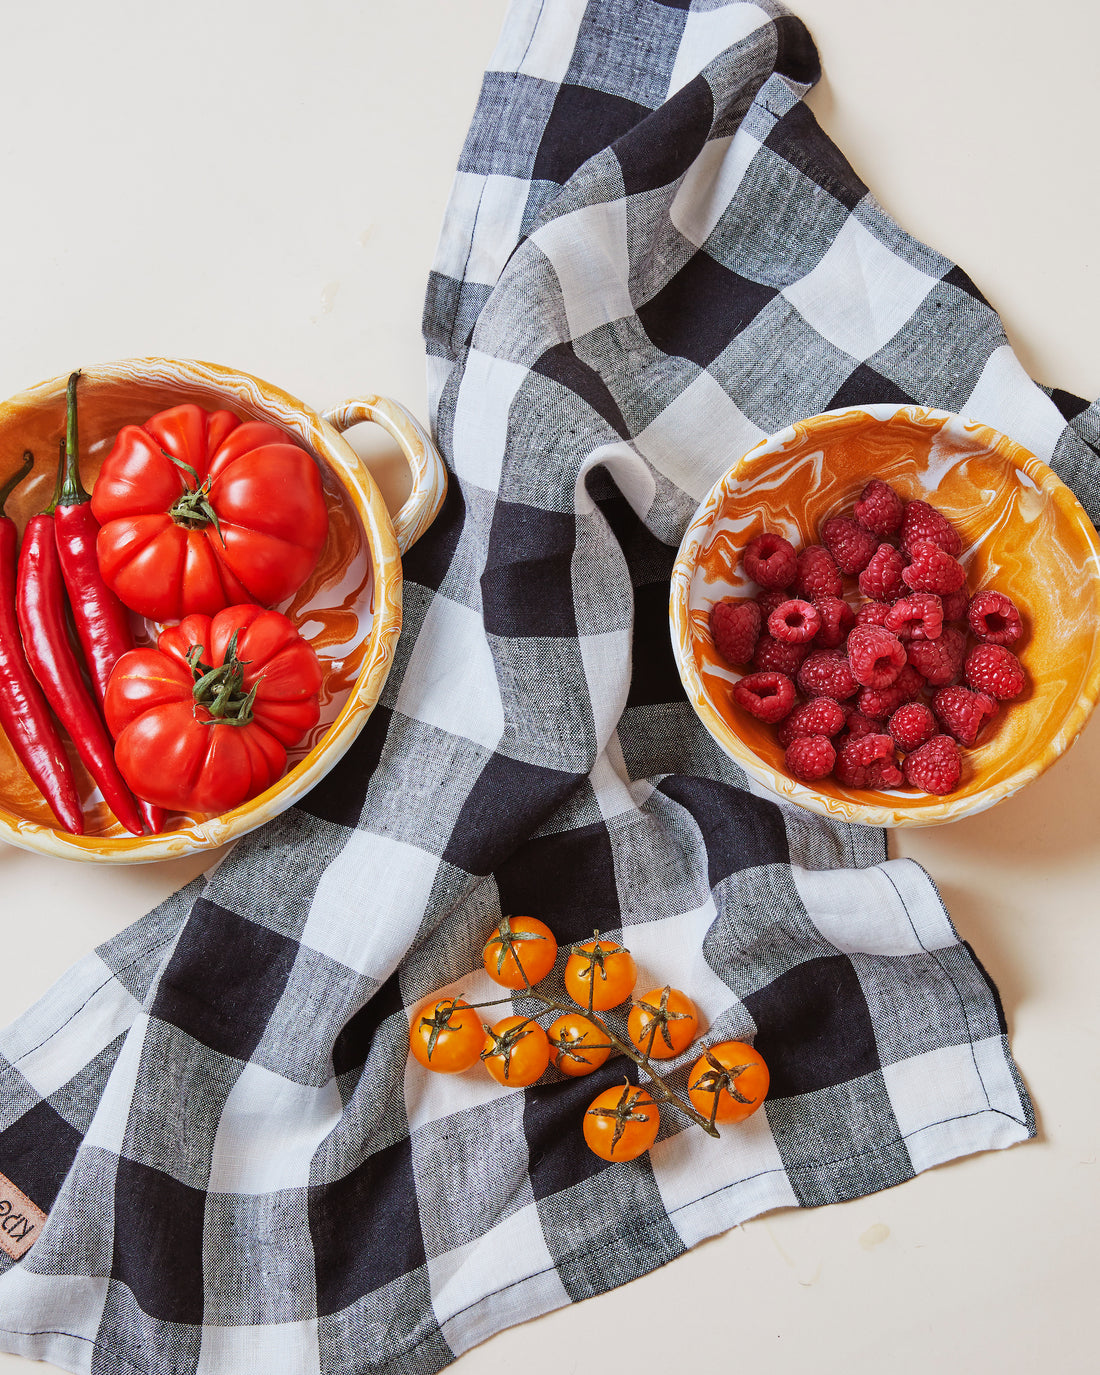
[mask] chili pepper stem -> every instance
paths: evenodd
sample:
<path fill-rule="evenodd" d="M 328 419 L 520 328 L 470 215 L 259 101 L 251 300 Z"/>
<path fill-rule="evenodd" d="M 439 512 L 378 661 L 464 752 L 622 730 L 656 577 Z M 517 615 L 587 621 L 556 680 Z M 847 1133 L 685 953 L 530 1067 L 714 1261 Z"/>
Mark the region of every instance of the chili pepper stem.
<path fill-rule="evenodd" d="M 48 515 L 58 506 L 70 507 L 80 505 L 90 501 L 90 495 L 82 485 L 79 470 L 79 450 L 77 404 L 76 398 L 77 382 L 81 374 L 77 371 L 69 376 L 67 388 L 67 407 L 65 440 L 59 459 L 59 482 L 51 507 L 46 510 Z"/>
<path fill-rule="evenodd" d="M 34 455 L 30 450 L 26 450 L 23 455 L 21 467 L 16 471 L 0 489 L 0 517 L 3 517 L 6 503 L 11 494 L 14 490 L 30 472 L 34 462 Z"/>

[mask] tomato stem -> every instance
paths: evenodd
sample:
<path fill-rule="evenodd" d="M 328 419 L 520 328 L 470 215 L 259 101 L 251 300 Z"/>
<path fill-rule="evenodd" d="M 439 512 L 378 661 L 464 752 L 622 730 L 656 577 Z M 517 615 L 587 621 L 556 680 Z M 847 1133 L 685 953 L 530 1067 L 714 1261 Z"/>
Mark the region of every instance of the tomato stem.
<path fill-rule="evenodd" d="M 192 693 L 194 702 L 206 709 L 209 714 L 208 725 L 246 726 L 253 720 L 253 708 L 259 685 L 259 679 L 247 694 L 243 694 L 244 665 L 250 661 L 241 660 L 237 654 L 237 637 L 239 632 L 235 631 L 228 645 L 221 665 L 212 668 L 201 661 L 203 645 L 192 644 L 186 657 L 195 678 Z"/>

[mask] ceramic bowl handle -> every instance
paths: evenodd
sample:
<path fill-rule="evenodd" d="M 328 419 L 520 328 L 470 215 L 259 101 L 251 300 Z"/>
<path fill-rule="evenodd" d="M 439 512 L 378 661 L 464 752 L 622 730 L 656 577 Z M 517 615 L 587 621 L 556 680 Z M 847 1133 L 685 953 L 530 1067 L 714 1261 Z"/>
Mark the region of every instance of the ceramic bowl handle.
<path fill-rule="evenodd" d="M 322 419 L 341 433 L 361 422 L 371 421 L 380 425 L 399 445 L 411 469 L 412 487 L 409 497 L 392 519 L 399 550 L 404 554 L 428 528 L 438 513 L 446 494 L 447 484 L 446 468 L 427 431 L 405 407 L 390 398 L 369 396 L 349 400 L 323 414 Z"/>

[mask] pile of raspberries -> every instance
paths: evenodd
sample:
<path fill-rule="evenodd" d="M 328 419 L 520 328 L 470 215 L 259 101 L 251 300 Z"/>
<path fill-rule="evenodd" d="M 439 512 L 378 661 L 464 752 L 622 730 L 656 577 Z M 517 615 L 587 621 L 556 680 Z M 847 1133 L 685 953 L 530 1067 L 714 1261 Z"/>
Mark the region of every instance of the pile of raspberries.
<path fill-rule="evenodd" d="M 955 790 L 963 773 L 959 747 L 971 747 L 998 711 L 998 704 L 1018 697 L 1028 685 L 1024 669 L 1011 648 L 1023 634 L 1021 615 L 1009 597 L 992 589 L 968 594 L 959 533 L 944 515 L 922 500 L 907 500 L 877 478 L 866 485 L 851 515 L 834 515 L 823 522 L 820 542 L 798 551 L 781 535 L 766 532 L 752 540 L 741 555 L 744 572 L 761 589 L 754 598 L 727 598 L 712 606 L 709 621 L 715 647 L 729 666 L 752 669 L 732 687 L 732 700 L 758 719 L 776 725 L 790 775 L 807 783 L 832 775 L 843 787 L 881 789 L 905 785 L 942 796 Z M 856 579 L 863 601 L 845 600 L 844 577 Z"/>

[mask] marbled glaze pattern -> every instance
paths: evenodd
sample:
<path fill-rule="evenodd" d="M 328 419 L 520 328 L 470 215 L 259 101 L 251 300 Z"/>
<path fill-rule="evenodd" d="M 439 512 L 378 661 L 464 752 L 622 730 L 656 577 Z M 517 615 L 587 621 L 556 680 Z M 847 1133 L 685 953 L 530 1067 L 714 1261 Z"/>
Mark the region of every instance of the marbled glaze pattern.
<path fill-rule="evenodd" d="M 877 405 L 814 416 L 763 442 L 743 458 L 704 500 L 682 543 L 672 581 L 670 610 L 674 651 L 688 696 L 716 741 L 755 778 L 790 801 L 853 822 L 875 825 L 922 825 L 951 820 L 981 810 L 1010 795 L 1050 766 L 1078 736 L 1100 694 L 1100 540 L 1078 501 L 1045 464 L 1006 436 L 957 416 L 921 408 Z M 987 739 L 966 752 L 960 789 L 943 799 L 908 789 L 875 792 L 844 789 L 828 778 L 811 787 L 787 776 L 773 730 L 732 705 L 728 686 L 740 676 L 717 656 L 708 628 L 709 607 L 725 596 L 755 593 L 738 566 L 740 550 L 764 529 L 783 533 L 798 548 L 814 541 L 825 517 L 849 509 L 872 475 L 891 483 L 904 497 L 925 499 L 954 521 L 963 538 L 969 590 L 993 587 L 1011 597 L 1025 615 L 1026 637 L 1015 647 L 1031 681 L 1027 696 L 1002 706 Z"/>
<path fill-rule="evenodd" d="M 74 767 L 85 806 L 86 836 L 76 838 L 54 827 L 49 809 L 0 733 L 0 840 L 70 859 L 131 863 L 172 858 L 225 843 L 281 813 L 320 780 L 351 745 L 379 697 L 391 663 L 401 621 L 401 553 L 423 533 L 441 506 L 446 491 L 446 470 L 423 428 L 399 404 L 380 397 L 355 398 L 321 416 L 288 394 L 259 379 L 210 363 L 148 358 L 83 369 L 80 396 L 81 466 L 84 483 L 90 488 L 119 428 L 186 400 L 274 423 L 311 451 L 320 466 L 330 521 L 328 539 L 311 578 L 282 609 L 315 646 L 324 668 L 320 721 L 290 756 L 288 771 L 271 789 L 233 811 L 216 817 L 170 815 L 165 834 L 142 838 L 130 837 L 112 817 L 82 766 Z M 0 404 L 0 481 L 17 468 L 27 447 L 36 454 L 35 469 L 9 500 L 8 511 L 20 527 L 48 503 L 53 490 L 59 437 L 65 432 L 65 377 L 58 377 Z M 369 419 L 383 425 L 401 447 L 413 471 L 413 490 L 398 516 L 401 543 L 370 472 L 341 434 L 350 425 Z M 156 628 L 136 621 L 138 638 L 150 638 Z"/>

